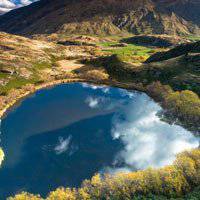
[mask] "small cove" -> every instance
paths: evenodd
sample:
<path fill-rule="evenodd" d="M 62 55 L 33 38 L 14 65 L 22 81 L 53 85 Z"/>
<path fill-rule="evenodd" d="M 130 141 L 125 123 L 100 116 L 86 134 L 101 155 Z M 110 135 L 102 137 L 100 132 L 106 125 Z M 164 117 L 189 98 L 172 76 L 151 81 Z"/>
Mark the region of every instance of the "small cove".
<path fill-rule="evenodd" d="M 102 172 L 115 173 L 119 171 L 127 172 L 150 167 L 161 167 L 172 163 L 176 154 L 187 149 L 199 147 L 199 139 L 194 137 L 190 132 L 179 126 L 174 125 L 170 125 L 160 120 L 158 113 L 163 109 L 144 93 L 105 86 L 97 86 L 81 83 L 74 83 L 60 85 L 49 89 L 43 89 L 30 96 L 25 99 L 17 106 L 11 109 L 1 121 L 1 145 L 5 153 L 5 159 L 0 170 L 0 197 L 1 199 L 19 192 L 24 191 L 44 195 L 60 186 L 78 187 L 84 179 L 91 178 L 95 173 Z"/>

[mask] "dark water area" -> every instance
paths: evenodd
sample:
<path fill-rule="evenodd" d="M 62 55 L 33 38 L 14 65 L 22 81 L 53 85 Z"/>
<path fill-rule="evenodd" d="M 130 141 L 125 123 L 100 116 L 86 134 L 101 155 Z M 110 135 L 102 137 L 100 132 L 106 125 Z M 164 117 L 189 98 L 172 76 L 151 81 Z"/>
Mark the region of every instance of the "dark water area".
<path fill-rule="evenodd" d="M 24 191 L 45 196 L 51 191 L 61 186 L 78 187 L 84 179 L 89 179 L 96 173 L 115 173 L 119 171 L 129 172 L 138 169 L 144 169 L 148 167 L 160 167 L 173 162 L 176 154 L 186 149 L 194 148 L 198 146 L 199 142 L 192 134 L 181 127 L 174 125 L 170 125 L 160 120 L 157 114 L 163 109 L 145 94 L 133 91 L 128 91 L 116 88 L 77 83 L 60 85 L 49 89 L 44 89 L 37 92 L 24 100 L 17 106 L 11 109 L 1 121 L 1 145 L 5 154 L 5 159 L 0 170 L 0 199 L 5 199 L 9 196 Z"/>

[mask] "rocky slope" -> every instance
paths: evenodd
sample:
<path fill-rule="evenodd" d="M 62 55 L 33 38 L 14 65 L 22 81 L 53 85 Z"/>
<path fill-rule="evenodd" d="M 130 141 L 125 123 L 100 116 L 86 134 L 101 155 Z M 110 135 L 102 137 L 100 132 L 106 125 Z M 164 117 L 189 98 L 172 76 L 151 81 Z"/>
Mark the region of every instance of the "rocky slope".
<path fill-rule="evenodd" d="M 157 4 L 158 2 L 159 7 L 167 7 L 168 10 L 175 13 L 183 18 L 188 21 L 192 21 L 197 24 L 200 25 L 199 16 L 200 18 L 200 1 L 198 0 L 154 0 Z"/>
<path fill-rule="evenodd" d="M 144 34 L 148 33 L 161 34 L 165 33 L 168 34 L 200 34 L 199 12 L 200 8 L 200 2 L 196 0 L 183 0 L 179 1 L 163 0 L 102 0 L 54 0 L 56 1 L 48 0 L 41 0 L 26 7 L 25 7 L 14 10 L 0 17 L 0 30 L 12 33 L 23 34 L 28 35 L 33 34 L 56 33 L 54 32 L 69 34 L 73 33 L 86 34 L 114 34 L 124 32 L 128 32 L 136 34 L 144 33 Z"/>

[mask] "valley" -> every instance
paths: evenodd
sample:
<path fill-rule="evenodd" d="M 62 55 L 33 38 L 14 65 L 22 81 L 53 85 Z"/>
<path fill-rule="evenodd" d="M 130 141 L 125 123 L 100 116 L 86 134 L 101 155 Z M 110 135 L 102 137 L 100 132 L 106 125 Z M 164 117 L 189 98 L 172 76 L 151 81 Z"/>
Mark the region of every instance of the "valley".
<path fill-rule="evenodd" d="M 119 0 L 55 0 L 39 0 L 27 6 L 13 10 L 0 16 L 0 112 L 2 132 L 0 148 L 0 177 L 5 183 L 0 186 L 0 198 L 11 200 L 38 200 L 45 199 L 49 200 L 132 199 L 200 199 L 200 167 L 199 163 L 200 155 L 199 145 L 200 127 L 200 32 L 199 16 L 200 2 L 195 0 L 174 1 L 166 0 L 161 1 L 153 0 L 127 0 L 123 1 Z M 89 141 L 89 145 L 78 139 L 83 137 L 83 131 Z M 72 175 L 70 170 L 75 170 L 76 181 Z M 78 171 L 79 160 L 82 165 L 82 170 Z M 38 188 L 38 181 L 44 183 Z M 95 150 L 94 143 L 100 148 Z M 32 120 L 31 112 L 36 116 Z M 105 130 L 100 130 L 100 123 Z M 72 117 L 67 116 L 70 110 Z M 27 119 L 25 125 L 22 118 Z M 30 166 L 38 166 L 37 170 Z M 12 172 L 8 180 L 6 176 Z M 38 164 L 36 157 L 41 159 Z M 63 173 L 58 173 L 58 167 Z M 83 150 L 78 152 L 77 147 Z M 8 168 L 13 163 L 13 168 Z M 70 143 L 76 142 L 75 146 Z M 56 106 L 58 102 L 62 105 Z M 9 187 L 11 181 L 13 186 Z M 26 170 L 25 175 L 22 169 Z"/>

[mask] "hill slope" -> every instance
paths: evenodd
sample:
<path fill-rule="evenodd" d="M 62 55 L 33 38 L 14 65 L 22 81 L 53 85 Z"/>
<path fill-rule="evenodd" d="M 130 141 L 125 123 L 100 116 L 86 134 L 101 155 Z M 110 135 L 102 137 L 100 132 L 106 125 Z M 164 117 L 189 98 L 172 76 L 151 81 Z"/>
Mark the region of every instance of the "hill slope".
<path fill-rule="evenodd" d="M 199 21 L 200 13 L 198 12 L 200 9 L 200 2 L 196 0 L 177 1 L 165 0 L 160 1 L 156 0 L 77 0 L 72 1 L 70 0 L 41 0 L 26 7 L 25 7 L 14 10 L 0 17 L 0 30 L 12 33 L 28 35 L 33 34 L 55 33 L 55 32 L 71 34 L 71 33 L 90 34 L 114 34 L 122 32 L 130 32 L 136 34 L 145 33 L 164 34 L 162 33 L 171 34 L 200 34 L 200 25 Z"/>

